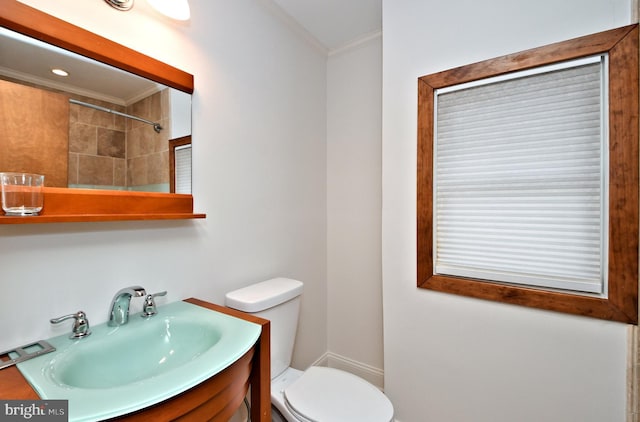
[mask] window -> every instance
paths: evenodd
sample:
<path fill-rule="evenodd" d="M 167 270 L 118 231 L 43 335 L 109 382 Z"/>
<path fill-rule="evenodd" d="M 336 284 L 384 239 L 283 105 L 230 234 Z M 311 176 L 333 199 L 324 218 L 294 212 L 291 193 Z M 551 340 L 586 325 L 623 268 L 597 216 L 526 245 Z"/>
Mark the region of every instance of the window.
<path fill-rule="evenodd" d="M 637 324 L 638 252 L 638 28 L 634 25 L 523 52 L 419 78 L 418 129 L 418 197 L 417 206 L 418 286 L 422 288 Z"/>
<path fill-rule="evenodd" d="M 191 163 L 192 159 L 191 144 L 180 146 L 174 149 L 175 153 L 175 193 L 190 194 L 191 192 Z"/>
<path fill-rule="evenodd" d="M 169 141 L 170 191 L 172 193 L 191 194 L 191 136 L 180 137 Z"/>
<path fill-rule="evenodd" d="M 606 54 L 510 74 L 502 77 L 435 90 L 436 118 L 434 142 L 434 264 L 436 273 L 535 286 L 605 294 L 605 227 L 603 219 L 607 212 L 605 179 L 607 139 L 605 120 L 606 106 Z"/>

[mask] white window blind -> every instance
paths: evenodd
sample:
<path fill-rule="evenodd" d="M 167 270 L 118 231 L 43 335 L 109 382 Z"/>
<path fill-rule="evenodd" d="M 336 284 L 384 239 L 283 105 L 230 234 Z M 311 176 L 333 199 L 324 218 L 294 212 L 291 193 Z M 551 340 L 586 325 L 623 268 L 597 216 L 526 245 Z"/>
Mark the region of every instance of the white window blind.
<path fill-rule="evenodd" d="M 192 192 L 191 179 L 191 144 L 180 146 L 175 148 L 175 193 L 184 193 L 189 194 Z"/>
<path fill-rule="evenodd" d="M 531 71 L 475 85 L 466 85 L 439 90 L 435 92 L 434 197 L 434 267 L 436 273 L 542 287 L 602 294 L 606 293 L 606 230 L 607 138 L 606 118 L 606 55 L 542 70 L 537 73 Z"/>

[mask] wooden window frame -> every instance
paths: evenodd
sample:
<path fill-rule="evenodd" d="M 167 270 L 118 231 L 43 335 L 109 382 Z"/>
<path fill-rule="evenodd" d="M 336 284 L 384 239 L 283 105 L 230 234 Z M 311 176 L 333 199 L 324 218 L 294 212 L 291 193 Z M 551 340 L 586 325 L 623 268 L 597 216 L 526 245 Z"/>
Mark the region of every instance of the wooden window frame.
<path fill-rule="evenodd" d="M 518 305 L 633 324 L 638 324 L 638 303 L 639 157 L 638 142 L 639 134 L 638 55 L 638 25 L 636 24 L 545 46 L 425 76 L 418 78 L 417 220 L 417 287 L 426 289 Z M 609 54 L 609 143 L 608 293 L 606 297 L 529 287 L 468 278 L 434 274 L 433 253 L 433 192 L 434 90 L 463 83 L 560 62 L 603 53 Z"/>

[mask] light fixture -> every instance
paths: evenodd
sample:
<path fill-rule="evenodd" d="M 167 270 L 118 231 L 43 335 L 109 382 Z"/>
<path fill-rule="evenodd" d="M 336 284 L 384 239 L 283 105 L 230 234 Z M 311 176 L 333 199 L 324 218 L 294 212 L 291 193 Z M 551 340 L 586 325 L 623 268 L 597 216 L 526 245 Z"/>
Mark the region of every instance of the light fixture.
<path fill-rule="evenodd" d="M 147 0 L 150 5 L 156 10 L 166 16 L 176 20 L 180 20 L 184 21 L 190 19 L 190 8 L 187 0 Z M 134 4 L 134 0 L 103 0 L 108 4 L 118 10 L 125 11 L 130 10 Z"/>
<path fill-rule="evenodd" d="M 188 20 L 190 17 L 190 8 L 187 0 L 146 0 L 150 5 L 159 12 L 173 19 L 184 21 Z"/>
<path fill-rule="evenodd" d="M 54 68 L 50 70 L 55 75 L 64 77 L 69 76 L 69 73 L 63 69 L 59 68 Z"/>
<path fill-rule="evenodd" d="M 134 3 L 134 0 L 105 0 L 105 2 L 114 8 L 118 10 L 125 11 L 129 10 L 133 7 Z"/>

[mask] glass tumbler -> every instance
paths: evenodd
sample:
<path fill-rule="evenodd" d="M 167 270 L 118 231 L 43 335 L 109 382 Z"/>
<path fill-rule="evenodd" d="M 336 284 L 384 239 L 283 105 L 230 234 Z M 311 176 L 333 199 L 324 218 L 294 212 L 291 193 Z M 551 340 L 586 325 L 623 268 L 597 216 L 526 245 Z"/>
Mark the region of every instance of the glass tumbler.
<path fill-rule="evenodd" d="M 6 215 L 19 216 L 30 216 L 37 215 L 43 209 L 43 197 L 44 175 L 25 173 L 19 173 L 5 172 L 0 174 L 0 182 L 2 194 L 2 208 Z"/>

